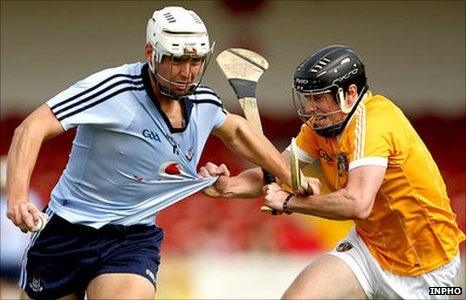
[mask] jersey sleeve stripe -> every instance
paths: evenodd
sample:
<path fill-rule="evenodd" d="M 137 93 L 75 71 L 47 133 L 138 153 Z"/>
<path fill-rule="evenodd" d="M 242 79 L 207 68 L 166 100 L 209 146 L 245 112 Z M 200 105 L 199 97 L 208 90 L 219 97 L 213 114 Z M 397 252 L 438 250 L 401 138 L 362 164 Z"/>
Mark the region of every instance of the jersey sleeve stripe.
<path fill-rule="evenodd" d="M 106 92 L 117 86 L 123 85 L 126 84 L 141 85 L 142 84 L 142 80 L 140 81 L 122 80 L 116 82 L 109 86 L 105 88 L 78 101 L 71 103 L 70 103 L 66 106 L 65 106 L 58 110 L 52 109 L 52 110 L 56 116 L 57 115 L 63 112 L 71 109 L 78 106 L 83 103 L 95 98 L 96 98 Z"/>
<path fill-rule="evenodd" d="M 366 128 L 366 112 L 364 102 L 362 106 L 361 104 L 361 118 L 360 123 L 361 121 L 360 127 L 361 125 L 360 142 L 360 157 L 363 157 L 365 154 L 365 146 Z"/>
<path fill-rule="evenodd" d="M 196 104 L 206 104 L 204 103 L 212 104 L 219 107 L 223 108 L 223 107 L 222 103 L 220 103 L 214 100 L 204 99 L 202 100 L 194 100 L 193 103 Z"/>
<path fill-rule="evenodd" d="M 358 107 L 358 108 L 356 112 L 357 116 L 356 118 L 355 139 L 355 149 L 353 154 L 355 160 L 359 159 L 364 156 L 365 136 L 366 111 L 365 110 L 364 104 L 363 104 Z"/>
<path fill-rule="evenodd" d="M 193 95 L 193 100 L 195 100 L 201 96 L 207 96 L 207 97 L 217 101 L 221 103 L 221 99 L 212 89 L 205 87 L 198 87 L 194 92 L 192 95 Z"/>
<path fill-rule="evenodd" d="M 353 155 L 354 159 L 356 159 L 360 158 L 359 155 L 359 134 L 360 130 L 359 126 L 360 122 L 359 121 L 360 113 L 359 108 L 356 112 L 356 122 L 355 131 L 354 146 L 354 150 Z"/>
<path fill-rule="evenodd" d="M 203 93 L 207 93 L 215 96 L 215 97 L 220 99 L 220 96 L 217 94 L 211 89 L 205 86 L 200 86 L 195 90 L 194 94 Z"/>
<path fill-rule="evenodd" d="M 364 157 L 351 162 L 348 169 L 351 170 L 361 166 L 368 165 L 372 165 L 385 167 L 386 168 L 388 164 L 388 158 L 384 157 Z"/>
<path fill-rule="evenodd" d="M 115 78 L 120 77 L 124 77 L 134 79 L 140 79 L 143 77 L 140 75 L 118 74 L 114 74 L 116 75 L 111 76 L 97 84 L 91 87 L 84 91 L 73 96 L 58 103 L 51 107 L 52 110 L 66 104 L 67 103 L 84 95 L 96 89 Z"/>
<path fill-rule="evenodd" d="M 211 89 L 207 87 L 202 86 L 197 88 L 193 94 L 189 97 L 191 101 L 195 104 L 202 103 L 209 103 L 223 108 L 223 104 L 219 96 Z"/>
<path fill-rule="evenodd" d="M 122 89 L 116 91 L 94 102 L 75 110 L 70 112 L 67 114 L 60 116 L 56 115 L 57 119 L 61 121 L 67 118 L 85 110 L 95 106 L 113 97 L 118 94 L 128 91 L 135 90 L 137 91 L 144 90 L 144 86 L 129 86 Z"/>
<path fill-rule="evenodd" d="M 207 91 L 199 91 L 194 93 L 194 95 L 202 95 L 206 94 L 214 96 L 214 97 L 219 99 L 220 97 L 215 93 L 211 91 L 205 90 Z"/>
<path fill-rule="evenodd" d="M 317 157 L 312 156 L 307 153 L 307 152 L 303 150 L 298 146 L 296 144 L 296 154 L 298 158 L 298 160 L 309 164 L 314 163 L 317 159 Z M 285 150 L 289 152 L 291 152 L 291 145 L 289 145 Z"/>
<path fill-rule="evenodd" d="M 221 99 L 214 95 L 216 94 L 209 93 L 205 92 L 207 93 L 201 93 L 195 94 L 192 98 L 193 101 L 195 101 L 199 99 L 203 99 L 207 98 L 217 102 L 221 103 Z"/>

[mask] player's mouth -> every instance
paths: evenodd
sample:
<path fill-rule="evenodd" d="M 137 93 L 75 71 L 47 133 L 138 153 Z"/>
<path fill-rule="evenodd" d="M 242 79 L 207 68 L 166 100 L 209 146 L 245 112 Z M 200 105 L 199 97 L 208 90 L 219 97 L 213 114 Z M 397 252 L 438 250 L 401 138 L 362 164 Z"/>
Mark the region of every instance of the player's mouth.
<path fill-rule="evenodd" d="M 314 120 L 316 122 L 320 122 L 327 119 L 327 116 L 316 116 Z"/>
<path fill-rule="evenodd" d="M 315 115 L 312 121 L 314 125 L 321 126 L 326 125 L 328 120 L 328 117 L 324 115 Z"/>
<path fill-rule="evenodd" d="M 170 85 L 172 90 L 179 91 L 184 91 L 190 88 L 193 84 L 194 83 L 188 82 L 184 82 L 172 81 Z"/>

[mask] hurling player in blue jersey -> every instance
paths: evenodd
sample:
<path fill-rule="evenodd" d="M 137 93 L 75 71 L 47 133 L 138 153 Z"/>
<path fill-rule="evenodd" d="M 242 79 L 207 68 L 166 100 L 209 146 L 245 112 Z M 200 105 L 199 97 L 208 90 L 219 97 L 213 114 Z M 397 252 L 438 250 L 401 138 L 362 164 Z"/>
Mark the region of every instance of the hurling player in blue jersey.
<path fill-rule="evenodd" d="M 153 299 L 156 291 L 156 276 L 160 260 L 159 251 L 164 232 L 156 225 L 154 216 L 160 210 L 212 184 L 217 178 L 198 178 L 197 165 L 207 139 L 211 133 L 221 138 L 225 144 L 237 154 L 263 167 L 285 182 L 291 182 L 287 164 L 269 141 L 240 117 L 226 112 L 217 94 L 200 83 L 212 51 L 205 25 L 196 13 L 180 7 L 167 7 L 154 12 L 147 25 L 146 62 L 127 64 L 98 72 L 69 87 L 38 108 L 16 129 L 9 152 L 8 179 L 7 185 L 8 217 L 15 225 L 31 230 L 39 221 L 40 212 L 28 199 L 29 182 L 42 142 L 56 136 L 73 127 L 78 127 L 67 166 L 51 194 L 51 200 L 44 212 L 49 220 L 44 229 L 33 233 L 24 257 L 20 285 L 26 293 L 21 296 L 35 298 L 82 298 L 85 291 L 89 299 L 121 299 L 136 298 Z"/>

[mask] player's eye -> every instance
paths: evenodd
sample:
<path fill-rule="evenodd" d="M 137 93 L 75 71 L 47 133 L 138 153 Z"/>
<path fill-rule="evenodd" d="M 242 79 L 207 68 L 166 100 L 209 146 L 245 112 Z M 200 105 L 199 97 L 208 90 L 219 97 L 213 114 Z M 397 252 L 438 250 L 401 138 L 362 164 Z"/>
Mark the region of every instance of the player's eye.
<path fill-rule="evenodd" d="M 201 65 L 204 60 L 204 57 L 194 56 L 192 57 L 191 57 L 189 62 L 192 66 L 196 66 L 196 67 Z"/>
<path fill-rule="evenodd" d="M 173 58 L 172 56 L 172 61 L 175 63 L 181 63 L 187 61 L 187 58 L 184 56 L 174 56 Z"/>
<path fill-rule="evenodd" d="M 203 62 L 204 58 L 202 57 L 194 57 L 191 59 L 191 63 L 192 62 L 196 64 L 199 64 Z"/>
<path fill-rule="evenodd" d="M 183 56 L 174 56 L 172 59 L 175 64 L 185 63 L 189 63 L 194 65 L 198 65 L 202 63 L 204 59 L 204 57 L 194 56 L 185 55 Z"/>
<path fill-rule="evenodd" d="M 323 96 L 321 95 L 314 95 L 313 98 L 314 101 L 317 102 L 321 102 L 323 100 Z"/>

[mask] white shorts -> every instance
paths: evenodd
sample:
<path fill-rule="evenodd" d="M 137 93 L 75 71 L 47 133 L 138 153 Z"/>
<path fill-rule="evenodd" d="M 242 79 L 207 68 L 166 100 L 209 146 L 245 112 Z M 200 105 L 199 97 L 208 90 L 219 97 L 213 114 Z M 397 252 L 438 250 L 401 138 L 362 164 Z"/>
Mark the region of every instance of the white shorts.
<path fill-rule="evenodd" d="M 330 254 L 339 258 L 345 262 L 350 268 L 361 285 L 369 299 L 377 298 L 400 299 L 448 299 L 447 295 L 429 295 L 429 287 L 453 287 L 455 283 L 455 278 L 458 273 L 460 265 L 460 259 L 459 254 L 451 261 L 447 264 L 439 268 L 428 273 L 417 276 L 399 276 L 382 269 L 379 264 L 371 254 L 363 241 L 358 235 L 354 227 L 352 228 L 347 236 L 344 240 L 340 241 L 338 245 Z"/>

